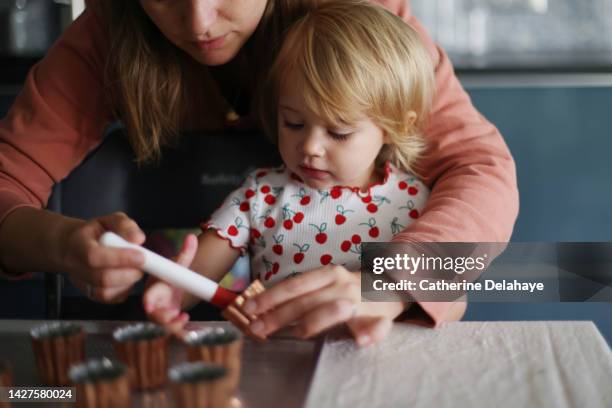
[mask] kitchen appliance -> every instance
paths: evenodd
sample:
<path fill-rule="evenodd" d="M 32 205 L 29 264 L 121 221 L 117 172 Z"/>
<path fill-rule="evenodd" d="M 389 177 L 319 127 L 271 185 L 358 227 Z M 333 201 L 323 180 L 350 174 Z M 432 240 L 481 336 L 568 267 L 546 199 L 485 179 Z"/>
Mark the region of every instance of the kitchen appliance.
<path fill-rule="evenodd" d="M 60 35 L 63 28 L 72 20 L 70 2 L 66 0 L 0 0 L 0 56 L 11 57 L 42 57 Z"/>
<path fill-rule="evenodd" d="M 591 0 L 587 1 L 567 0 L 411 0 L 412 10 L 436 41 L 448 52 L 456 67 L 460 69 L 525 69 L 576 68 L 600 69 L 612 66 L 612 0 Z"/>

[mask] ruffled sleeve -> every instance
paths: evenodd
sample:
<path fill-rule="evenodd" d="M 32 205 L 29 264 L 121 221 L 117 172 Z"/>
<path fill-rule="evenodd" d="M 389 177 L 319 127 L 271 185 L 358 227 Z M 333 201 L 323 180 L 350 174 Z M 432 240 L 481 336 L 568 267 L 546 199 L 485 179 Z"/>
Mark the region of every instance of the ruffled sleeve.
<path fill-rule="evenodd" d="M 247 178 L 241 187 L 232 192 L 225 200 L 221 206 L 214 212 L 209 220 L 201 224 L 202 230 L 214 229 L 218 236 L 226 240 L 231 247 L 238 250 L 243 254 L 247 251 L 249 242 L 260 237 L 259 232 L 256 227 L 258 216 L 259 202 L 258 181 L 256 176 L 253 172 Z"/>

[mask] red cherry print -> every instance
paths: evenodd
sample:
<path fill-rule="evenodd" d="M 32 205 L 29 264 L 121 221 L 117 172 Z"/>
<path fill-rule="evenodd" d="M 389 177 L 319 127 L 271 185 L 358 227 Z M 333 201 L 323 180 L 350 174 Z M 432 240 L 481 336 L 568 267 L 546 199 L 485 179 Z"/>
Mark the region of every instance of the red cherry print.
<path fill-rule="evenodd" d="M 414 209 L 409 212 L 409 216 L 414 219 L 418 218 L 419 217 L 419 213 L 418 210 Z"/>
<path fill-rule="evenodd" d="M 335 217 L 335 222 L 337 225 L 341 225 L 346 221 L 346 217 L 345 216 L 341 214 L 337 214 Z"/>
<path fill-rule="evenodd" d="M 248 199 L 252 198 L 255 194 L 255 191 L 251 189 L 247 189 L 245 192 L 245 198 Z"/>
<path fill-rule="evenodd" d="M 418 189 L 416 187 L 412 187 L 412 186 L 408 188 L 408 193 L 411 195 L 416 195 L 418 193 Z"/>
<path fill-rule="evenodd" d="M 268 173 L 265 171 L 261 171 L 257 173 L 256 172 L 256 176 L 257 178 L 265 176 Z"/>
<path fill-rule="evenodd" d="M 378 206 L 375 204 L 371 203 L 366 207 L 368 211 L 372 213 L 376 213 L 378 209 Z"/>
<path fill-rule="evenodd" d="M 278 255 L 282 255 L 283 251 L 283 249 L 282 245 L 278 244 L 274 244 L 272 248 L 273 252 L 277 254 Z"/>
<path fill-rule="evenodd" d="M 304 214 L 301 212 L 297 212 L 293 217 L 293 221 L 298 224 L 304 219 Z"/>
<path fill-rule="evenodd" d="M 357 244 L 361 243 L 361 238 L 358 234 L 354 234 L 351 238 L 351 242 L 355 244 Z"/>
<path fill-rule="evenodd" d="M 239 207 L 240 211 L 246 212 L 249 211 L 250 207 L 249 203 L 246 201 L 244 202 L 242 202 Z"/>
<path fill-rule="evenodd" d="M 351 241 L 346 240 L 342 242 L 341 246 L 341 250 L 344 252 L 346 252 L 350 250 L 351 246 L 352 246 Z"/>
<path fill-rule="evenodd" d="M 272 271 L 267 271 L 267 272 L 265 276 L 265 280 L 269 280 L 272 275 Z"/>
<path fill-rule="evenodd" d="M 304 258 L 304 253 L 300 253 L 302 252 L 294 254 L 294 255 L 293 259 L 296 264 L 298 264 L 302 262 Z"/>
<path fill-rule="evenodd" d="M 272 272 L 274 274 L 278 273 L 279 269 L 279 263 L 275 262 L 273 265 Z"/>
<path fill-rule="evenodd" d="M 300 204 L 304 206 L 308 205 L 309 204 L 311 199 L 310 196 L 305 196 L 300 200 Z"/>
<path fill-rule="evenodd" d="M 327 240 L 327 234 L 323 233 L 317 233 L 315 237 L 316 242 L 320 244 L 324 244 Z"/>
<path fill-rule="evenodd" d="M 264 222 L 264 226 L 266 226 L 268 228 L 273 228 L 275 225 L 275 220 L 271 217 L 267 217 Z"/>
<path fill-rule="evenodd" d="M 379 228 L 375 226 L 376 227 L 372 227 L 369 231 L 369 235 L 374 238 L 375 238 L 379 236 Z"/>
<path fill-rule="evenodd" d="M 342 193 L 342 192 L 341 188 L 337 187 L 334 187 L 330 192 L 330 196 L 334 199 L 336 199 L 340 197 Z"/>
<path fill-rule="evenodd" d="M 372 201 L 372 197 L 369 195 L 367 196 L 361 198 L 361 199 L 363 203 L 370 203 Z"/>
<path fill-rule="evenodd" d="M 332 256 L 328 254 L 323 254 L 325 255 L 321 256 L 320 261 L 322 265 L 328 265 L 331 261 L 332 260 Z"/>
<path fill-rule="evenodd" d="M 283 222 L 284 229 L 285 227 L 287 230 L 291 230 L 293 226 L 293 222 L 289 219 L 288 219 Z"/>
<path fill-rule="evenodd" d="M 261 187 L 260 190 L 263 194 L 268 194 L 271 190 L 269 186 L 267 185 L 265 185 Z"/>
<path fill-rule="evenodd" d="M 255 238 L 257 238 L 261 237 L 261 234 L 257 229 L 253 228 L 251 230 L 251 236 Z"/>
<path fill-rule="evenodd" d="M 408 186 L 408 184 L 404 181 L 400 181 L 398 185 L 399 189 L 403 190 L 407 188 Z"/>
<path fill-rule="evenodd" d="M 233 225 L 229 227 L 227 231 L 229 235 L 233 236 L 237 236 L 238 234 L 238 230 L 236 226 Z"/>
<path fill-rule="evenodd" d="M 267 204 L 272 205 L 276 202 L 276 199 L 273 195 L 269 194 L 265 196 L 264 200 Z"/>

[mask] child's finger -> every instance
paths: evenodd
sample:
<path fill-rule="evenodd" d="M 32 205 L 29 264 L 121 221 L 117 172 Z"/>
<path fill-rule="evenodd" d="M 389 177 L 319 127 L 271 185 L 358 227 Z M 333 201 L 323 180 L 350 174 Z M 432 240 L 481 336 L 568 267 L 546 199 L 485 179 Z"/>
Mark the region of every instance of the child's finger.
<path fill-rule="evenodd" d="M 198 246 L 198 242 L 197 237 L 193 234 L 188 234 L 183 242 L 182 248 L 176 258 L 176 262 L 183 266 L 188 267 L 190 266 L 194 258 L 197 251 Z"/>
<path fill-rule="evenodd" d="M 156 308 L 168 306 L 170 305 L 172 294 L 169 286 L 161 282 L 157 282 L 151 286 L 147 289 L 143 295 L 143 306 L 146 312 L 150 313 Z"/>
<path fill-rule="evenodd" d="M 386 337 L 392 328 L 392 320 L 375 316 L 364 316 L 355 318 L 348 322 L 348 326 L 354 336 L 357 343 L 360 347 L 365 347 L 377 343 Z"/>
<path fill-rule="evenodd" d="M 169 319 L 167 314 L 162 311 L 157 311 L 150 315 L 150 319 L 156 323 L 164 327 L 167 331 L 171 333 L 175 333 L 181 330 L 189 320 L 189 315 L 186 313 L 180 313 L 174 317 Z"/>
<path fill-rule="evenodd" d="M 180 310 L 163 307 L 155 307 L 151 312 L 147 314 L 149 319 L 158 324 L 164 326 L 171 322 L 175 318 L 180 315 Z"/>
<path fill-rule="evenodd" d="M 162 308 L 157 308 L 154 313 L 159 320 L 163 325 L 169 324 L 171 322 L 176 318 L 180 316 L 181 312 L 179 309 L 175 308 L 164 307 Z"/>
<path fill-rule="evenodd" d="M 173 333 L 177 333 L 181 331 L 189 320 L 189 316 L 188 314 L 184 312 L 180 314 L 170 322 L 164 325 L 165 328 L 168 332 Z"/>

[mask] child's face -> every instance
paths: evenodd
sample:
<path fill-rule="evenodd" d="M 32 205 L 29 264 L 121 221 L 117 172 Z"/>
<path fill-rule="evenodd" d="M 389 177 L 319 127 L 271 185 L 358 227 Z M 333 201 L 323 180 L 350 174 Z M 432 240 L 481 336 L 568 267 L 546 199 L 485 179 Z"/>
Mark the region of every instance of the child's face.
<path fill-rule="evenodd" d="M 355 123 L 339 125 L 326 123 L 323 119 L 310 110 L 303 101 L 301 81 L 296 81 L 290 77 L 284 82 L 291 85 L 282 87 L 279 97 L 278 116 L 278 144 L 280 153 L 288 169 L 295 173 L 310 187 L 320 189 L 328 189 L 337 185 L 364 188 L 378 179 L 375 172 L 375 160 L 386 139 L 384 132 L 369 119 L 365 117 Z"/>

